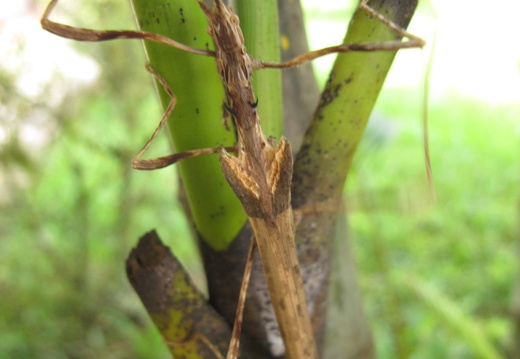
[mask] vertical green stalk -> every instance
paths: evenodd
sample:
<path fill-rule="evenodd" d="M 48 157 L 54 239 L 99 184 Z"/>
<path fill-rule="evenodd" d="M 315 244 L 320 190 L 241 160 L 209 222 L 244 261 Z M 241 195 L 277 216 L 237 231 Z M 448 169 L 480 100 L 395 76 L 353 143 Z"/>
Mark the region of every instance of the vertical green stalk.
<path fill-rule="evenodd" d="M 305 135 L 302 146 L 295 159 L 292 192 L 292 205 L 295 210 L 306 209 L 297 228 L 296 242 L 300 252 L 299 258 L 302 271 L 307 273 L 305 281 L 312 284 L 307 292 L 308 299 L 313 301 L 318 311 L 314 314 L 321 326 L 317 332 L 319 344 L 325 313 L 325 304 L 330 304 L 328 309 L 325 348 L 325 357 L 374 358 L 374 347 L 371 333 L 363 314 L 362 301 L 356 278 L 356 271 L 348 236 L 336 229 L 337 215 L 341 210 L 337 204 L 341 202 L 344 185 L 356 150 L 396 52 L 384 52 L 360 53 L 352 52 L 338 55 L 311 123 Z M 345 38 L 345 43 L 380 42 L 399 39 L 398 35 L 384 24 L 358 8 L 354 15 Z M 407 27 L 418 0 L 371 0 L 369 5 L 402 27 Z M 335 271 L 328 289 L 329 267 Z M 341 340 L 344 338 L 356 338 L 356 340 Z"/>
<path fill-rule="evenodd" d="M 145 46 L 148 58 L 153 68 L 166 79 L 177 98 L 177 105 L 168 121 L 170 133 L 175 151 L 180 152 L 193 149 L 234 145 L 236 140 L 234 130 L 229 130 L 222 124 L 224 93 L 221 81 L 213 58 L 190 54 L 161 44 L 146 42 Z M 178 167 L 196 228 L 203 239 L 216 251 L 226 248 L 244 224 L 246 217 L 239 202 L 224 178 L 216 154 L 180 161 Z M 197 2 L 193 0 L 178 0 L 167 2 L 160 0 L 131 0 L 135 15 L 141 30 L 164 35 L 190 46 L 205 49 L 213 47 L 213 41 L 206 32 L 207 24 L 206 19 Z M 170 100 L 161 87 L 157 86 L 165 109 Z"/>
<path fill-rule="evenodd" d="M 294 190 L 302 196 L 294 195 L 293 206 L 298 207 L 305 203 L 320 203 L 326 198 L 337 197 L 341 192 L 354 155 L 385 79 L 397 51 L 351 52 L 338 55 L 321 98 L 313 120 L 305 136 L 303 145 L 295 161 Z M 382 23 L 365 12 L 358 9 L 352 18 L 344 43 L 379 42 L 399 39 L 399 35 Z M 403 27 L 407 26 L 415 9 L 417 0 L 373 0 L 368 4 L 376 10 Z"/>
<path fill-rule="evenodd" d="M 250 55 L 261 60 L 267 61 L 280 62 L 280 46 L 278 20 L 277 0 L 264 0 L 260 1 L 250 0 L 238 0 L 237 5 L 236 12 L 240 19 L 243 33 L 247 50 Z M 283 131 L 283 116 L 282 93 L 281 72 L 278 70 L 263 70 L 254 72 L 253 83 L 255 94 L 257 96 L 262 128 L 266 136 L 273 136 L 279 139 Z"/>

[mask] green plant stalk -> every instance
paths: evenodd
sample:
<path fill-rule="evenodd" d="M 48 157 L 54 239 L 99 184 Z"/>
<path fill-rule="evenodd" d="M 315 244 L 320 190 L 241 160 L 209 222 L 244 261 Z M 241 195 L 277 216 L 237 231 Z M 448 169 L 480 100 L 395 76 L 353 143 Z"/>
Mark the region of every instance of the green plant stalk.
<path fill-rule="evenodd" d="M 396 53 L 395 51 L 369 53 L 353 52 L 338 55 L 328 80 L 312 122 L 305 136 L 303 145 L 296 159 L 293 192 L 293 206 L 298 207 L 308 203 L 320 203 L 326 198 L 337 198 L 341 192 L 355 152 Z M 398 35 L 384 24 L 359 9 L 353 15 L 344 43 L 381 42 L 398 39 Z M 378 0 L 368 3 L 376 10 L 403 27 L 407 26 L 417 2 L 416 0 L 401 2 L 397 0 L 387 1 Z M 312 187 L 316 190 L 309 191 Z"/>
<path fill-rule="evenodd" d="M 396 52 L 359 53 L 352 52 L 338 55 L 314 116 L 295 159 L 292 189 L 292 206 L 296 213 L 300 212 L 301 216 L 296 233 L 296 242 L 299 252 L 299 258 L 307 291 L 307 300 L 314 303 L 313 321 L 319 323 L 317 330 L 318 344 L 323 336 L 338 339 L 356 337 L 356 341 L 324 341 L 334 349 L 326 348 L 326 355 L 358 356 L 361 352 L 368 358 L 375 356 L 372 336 L 363 314 L 362 301 L 357 283 L 355 266 L 352 255 L 345 260 L 345 252 L 333 252 L 333 241 L 344 241 L 343 246 L 349 248 L 348 238 L 343 234 L 336 233 L 336 220 L 340 211 L 343 189 L 354 155 L 386 76 L 390 68 Z M 369 42 L 381 42 L 398 39 L 398 35 L 385 25 L 358 9 L 355 13 L 348 29 L 344 42 L 350 43 Z M 415 10 L 417 0 L 373 0 L 368 4 L 405 29 Z M 340 277 L 334 277 L 335 282 L 328 286 L 331 265 L 335 271 L 345 273 Z M 326 313 L 326 303 L 349 303 L 348 307 L 341 304 Z M 345 326 L 345 322 L 352 324 Z"/>
<path fill-rule="evenodd" d="M 280 41 L 278 21 L 278 9 L 276 0 L 264 0 L 260 1 L 248 0 L 238 0 L 236 4 L 236 12 L 240 19 L 246 47 L 250 55 L 261 60 L 276 62 L 280 62 Z M 266 136 L 272 136 L 279 139 L 283 132 L 282 78 L 281 71 L 269 69 L 255 72 L 253 76 L 253 87 L 258 100 L 258 107 L 262 129 Z"/>
<path fill-rule="evenodd" d="M 151 65 L 169 84 L 177 98 L 177 104 L 168 122 L 171 137 L 176 153 L 194 149 L 234 145 L 236 141 L 234 130 L 229 130 L 222 124 L 223 112 L 224 90 L 213 58 L 190 54 L 161 44 L 145 42 L 145 48 Z M 247 218 L 240 203 L 223 177 L 217 155 L 210 155 L 184 160 L 178 163 L 179 173 L 183 183 L 195 225 L 203 240 L 215 250 L 225 249 L 243 226 Z M 161 34 L 193 47 L 204 49 L 213 47 L 213 41 L 206 32 L 207 21 L 197 2 L 193 0 L 179 0 L 169 3 L 159 0 L 132 0 L 134 13 L 141 30 Z M 159 84 L 158 88 L 164 109 L 168 105 L 170 99 Z"/>

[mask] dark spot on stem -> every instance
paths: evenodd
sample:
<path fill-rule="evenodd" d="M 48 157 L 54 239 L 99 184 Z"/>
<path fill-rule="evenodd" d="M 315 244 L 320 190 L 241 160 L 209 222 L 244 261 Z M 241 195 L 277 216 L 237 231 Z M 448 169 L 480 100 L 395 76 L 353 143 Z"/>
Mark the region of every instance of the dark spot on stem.
<path fill-rule="evenodd" d="M 333 74 L 331 73 L 329 79 L 321 97 L 320 102 L 318 106 L 318 110 L 326 106 L 332 102 L 337 98 L 341 89 L 343 85 L 341 84 L 336 84 L 335 87 L 332 83 Z"/>
<path fill-rule="evenodd" d="M 181 23 L 184 23 L 182 24 L 186 23 L 187 20 L 184 18 L 183 9 L 184 8 L 179 8 L 179 13 L 181 17 Z"/>

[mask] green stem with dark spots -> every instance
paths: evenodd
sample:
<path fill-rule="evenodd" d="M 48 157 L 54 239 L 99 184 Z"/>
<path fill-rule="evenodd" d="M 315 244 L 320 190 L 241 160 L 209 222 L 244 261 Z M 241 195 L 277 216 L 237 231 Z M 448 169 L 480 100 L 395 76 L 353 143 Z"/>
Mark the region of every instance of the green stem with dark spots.
<path fill-rule="evenodd" d="M 236 140 L 234 131 L 223 126 L 223 113 L 224 90 L 213 58 L 190 54 L 161 44 L 146 42 L 145 46 L 148 58 L 152 66 L 168 83 L 177 98 L 177 104 L 168 122 L 173 145 L 176 152 L 205 148 L 234 145 Z M 202 239 L 215 250 L 221 250 L 227 247 L 233 240 L 246 221 L 246 217 L 239 202 L 224 178 L 216 154 L 180 161 L 178 167 L 195 226 Z M 135 15 L 141 30 L 165 35 L 184 44 L 201 49 L 213 48 L 213 41 L 206 31 L 207 21 L 197 2 L 193 0 L 181 0 L 173 2 L 166 2 L 159 0 L 132 0 Z M 170 99 L 158 85 L 160 96 L 165 109 Z"/>

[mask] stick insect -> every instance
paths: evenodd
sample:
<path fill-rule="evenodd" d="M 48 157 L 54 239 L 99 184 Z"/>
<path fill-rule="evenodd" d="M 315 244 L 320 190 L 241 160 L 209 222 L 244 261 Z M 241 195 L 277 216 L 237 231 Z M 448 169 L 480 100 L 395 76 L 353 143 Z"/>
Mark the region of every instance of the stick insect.
<path fill-rule="evenodd" d="M 230 7 L 223 4 L 221 0 L 215 0 L 215 6 L 211 9 L 203 3 L 198 2 L 208 20 L 208 31 L 215 43 L 215 51 L 192 48 L 162 35 L 136 31 L 99 31 L 77 28 L 51 21 L 48 17 L 59 0 L 51 0 L 41 20 L 43 28 L 59 36 L 81 41 L 100 41 L 116 39 L 139 39 L 157 42 L 194 54 L 214 57 L 226 92 L 226 107 L 233 119 L 237 133 L 237 142 L 234 146 L 194 150 L 152 159 L 141 159 L 163 126 L 175 107 L 176 99 L 165 80 L 147 64 L 147 68 L 163 87 L 171 99 L 162 119 L 151 137 L 131 163 L 134 168 L 142 170 L 152 170 L 165 167 L 185 158 L 218 153 L 224 175 L 242 204 L 251 224 L 254 238 L 251 242 L 248 264 L 251 260 L 254 247 L 258 249 L 271 298 L 286 350 L 288 359 L 318 358 L 317 351 L 305 297 L 294 240 L 294 229 L 291 202 L 292 156 L 290 143 L 283 137 L 277 143 L 265 136 L 260 126 L 256 100 L 252 87 L 251 80 L 253 71 L 268 68 L 280 69 L 294 67 L 330 53 L 357 51 L 385 51 L 424 46 L 423 40 L 403 30 L 367 5 L 368 0 L 362 0 L 359 7 L 388 26 L 401 36 L 410 39 L 405 42 L 399 40 L 377 43 L 344 44 L 306 53 L 286 62 L 280 63 L 263 62 L 250 56 L 246 50 L 238 19 Z M 245 278 L 240 294 L 233 334 L 227 358 L 236 358 L 238 354 L 239 334 L 250 265 L 246 269 Z"/>

